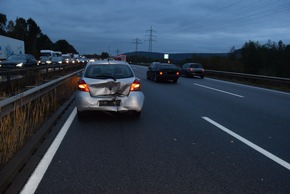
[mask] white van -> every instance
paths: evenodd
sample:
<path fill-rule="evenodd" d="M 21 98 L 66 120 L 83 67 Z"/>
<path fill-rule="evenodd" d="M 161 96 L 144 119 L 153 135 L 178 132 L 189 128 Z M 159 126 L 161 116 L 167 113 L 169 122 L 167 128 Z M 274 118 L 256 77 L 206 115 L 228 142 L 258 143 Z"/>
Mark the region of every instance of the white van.
<path fill-rule="evenodd" d="M 39 64 L 43 65 L 47 64 L 51 64 L 54 57 L 56 57 L 56 55 L 54 51 L 50 50 L 40 50 L 40 62 Z"/>

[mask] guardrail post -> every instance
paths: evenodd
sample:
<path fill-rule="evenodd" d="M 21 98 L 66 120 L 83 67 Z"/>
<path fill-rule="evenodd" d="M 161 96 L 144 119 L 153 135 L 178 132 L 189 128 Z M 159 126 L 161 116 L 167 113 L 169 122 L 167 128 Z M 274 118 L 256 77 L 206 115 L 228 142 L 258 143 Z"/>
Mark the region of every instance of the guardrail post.
<path fill-rule="evenodd" d="M 7 92 L 10 91 L 8 92 L 12 91 L 11 82 L 11 74 L 9 70 L 6 75 L 6 81 L 7 79 L 6 84 L 7 82 L 6 86 L 6 90 Z"/>

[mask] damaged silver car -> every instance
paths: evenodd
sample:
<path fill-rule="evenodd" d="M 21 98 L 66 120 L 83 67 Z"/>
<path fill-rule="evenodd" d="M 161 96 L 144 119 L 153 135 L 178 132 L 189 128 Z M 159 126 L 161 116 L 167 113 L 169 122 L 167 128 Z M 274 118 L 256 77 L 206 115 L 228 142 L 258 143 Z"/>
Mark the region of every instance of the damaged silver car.
<path fill-rule="evenodd" d="M 106 60 L 99 61 L 89 62 L 86 66 L 78 82 L 78 89 L 76 95 L 76 104 L 78 117 L 84 117 L 85 112 L 92 111 L 122 112 L 131 112 L 134 117 L 139 118 L 141 113 L 144 101 L 144 95 L 141 90 L 141 86 L 140 81 L 135 75 L 132 69 L 128 63 L 122 61 Z"/>

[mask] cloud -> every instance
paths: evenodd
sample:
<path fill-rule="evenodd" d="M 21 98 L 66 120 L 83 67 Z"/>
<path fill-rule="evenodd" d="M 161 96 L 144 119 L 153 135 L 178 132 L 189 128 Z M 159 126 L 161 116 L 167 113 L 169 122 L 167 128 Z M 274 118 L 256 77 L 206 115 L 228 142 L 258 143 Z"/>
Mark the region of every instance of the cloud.
<path fill-rule="evenodd" d="M 0 3 L 0 12 L 6 14 L 9 20 L 15 20 L 18 16 L 26 19 L 31 18 L 39 25 L 43 33 L 48 35 L 54 41 L 64 39 L 74 46 L 81 54 L 98 53 L 105 51 L 109 51 L 113 53 L 118 50 L 121 52 L 126 52 L 135 51 L 135 46 L 132 40 L 138 38 L 143 42 L 138 46 L 138 50 L 148 50 L 150 28 L 153 27 L 153 51 L 162 52 L 228 52 L 232 46 L 239 48 L 248 40 L 253 40 L 262 42 L 270 40 L 278 42 L 280 39 L 286 44 L 290 42 L 289 38 L 290 26 L 288 19 L 290 16 L 290 2 L 286 0 L 254 0 L 236 1 L 222 0 L 218 1 L 212 0 L 184 0 L 180 1 L 172 0 L 161 0 L 157 1 L 153 0 L 128 0 L 124 1 L 110 0 L 86 0 L 82 1 L 70 0 L 29 0 L 25 1 L 13 0 L 2 0 Z"/>

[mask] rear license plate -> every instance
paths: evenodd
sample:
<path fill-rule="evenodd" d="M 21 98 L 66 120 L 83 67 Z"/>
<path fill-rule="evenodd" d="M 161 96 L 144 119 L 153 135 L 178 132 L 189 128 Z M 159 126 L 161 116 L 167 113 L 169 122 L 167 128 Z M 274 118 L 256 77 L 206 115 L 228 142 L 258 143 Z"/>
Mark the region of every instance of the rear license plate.
<path fill-rule="evenodd" d="M 121 100 L 108 101 L 104 100 L 103 101 L 99 101 L 99 106 L 120 106 L 121 102 Z"/>

